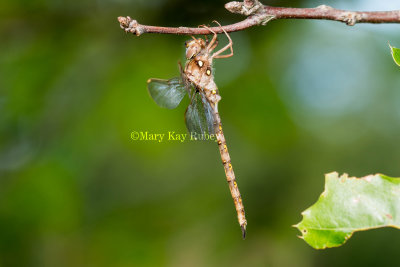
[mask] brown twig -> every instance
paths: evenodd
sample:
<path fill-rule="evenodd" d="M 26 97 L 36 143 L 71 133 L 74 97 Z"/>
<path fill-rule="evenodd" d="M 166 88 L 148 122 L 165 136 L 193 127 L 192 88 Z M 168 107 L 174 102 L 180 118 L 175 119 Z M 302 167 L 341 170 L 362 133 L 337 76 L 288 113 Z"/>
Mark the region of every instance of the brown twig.
<path fill-rule="evenodd" d="M 350 11 L 335 9 L 329 6 L 322 5 L 315 8 L 286 8 L 272 7 L 266 6 L 264 7 L 267 13 L 274 14 L 274 19 L 312 19 L 331 20 L 336 21 L 343 22 L 350 26 L 354 26 L 357 23 L 400 23 L 400 10 L 390 11 L 361 12 L 355 11 Z"/>
<path fill-rule="evenodd" d="M 223 29 L 227 32 L 231 32 L 238 31 L 258 25 L 265 25 L 269 20 L 288 19 L 312 19 L 329 20 L 343 22 L 350 26 L 360 23 L 400 23 L 400 10 L 392 11 L 365 12 L 351 11 L 335 9 L 329 6 L 323 5 L 313 8 L 297 8 L 275 7 L 262 5 L 258 0 L 245 0 L 242 2 L 230 2 L 225 5 L 226 9 L 233 13 L 239 13 L 248 17 L 244 20 L 234 24 L 223 26 Z M 119 17 L 118 20 L 122 29 L 138 36 L 144 33 L 153 33 L 172 34 L 187 35 L 208 34 L 212 33 L 208 29 L 202 28 L 195 28 L 181 27 L 177 28 L 171 27 L 163 27 L 142 25 L 129 17 Z M 223 31 L 219 26 L 210 28 L 217 33 L 222 33 Z"/>
<path fill-rule="evenodd" d="M 133 20 L 129 17 L 119 17 L 118 19 L 120 23 L 122 29 L 128 32 L 135 34 L 139 36 L 144 33 L 154 33 L 167 34 L 188 35 L 209 34 L 211 33 L 208 29 L 204 28 L 200 28 L 178 27 L 179 28 L 171 27 L 164 27 L 143 25 L 139 24 L 136 20 Z M 221 27 L 210 27 L 210 29 L 217 33 L 223 33 L 222 28 L 227 32 L 231 32 L 243 30 L 247 28 L 261 24 L 260 22 L 260 18 L 252 16 L 254 17 L 249 17 L 242 21 L 234 24 L 228 25 Z"/>

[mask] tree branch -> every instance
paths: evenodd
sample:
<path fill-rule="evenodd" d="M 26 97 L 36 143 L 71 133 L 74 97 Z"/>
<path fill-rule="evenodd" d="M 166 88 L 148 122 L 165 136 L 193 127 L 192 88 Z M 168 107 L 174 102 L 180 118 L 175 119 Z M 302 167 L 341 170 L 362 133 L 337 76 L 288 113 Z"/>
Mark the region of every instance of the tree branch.
<path fill-rule="evenodd" d="M 201 34 L 203 35 L 212 33 L 208 29 L 202 28 L 198 28 L 180 27 L 176 28 L 172 27 L 164 27 L 143 25 L 139 24 L 136 20 L 132 20 L 129 16 L 127 17 L 119 17 L 118 20 L 120 23 L 121 28 L 128 32 L 135 34 L 139 36 L 144 33 L 155 33 L 166 34 L 189 35 L 197 35 Z M 234 24 L 228 25 L 221 27 L 227 32 L 231 32 L 243 30 L 247 28 L 261 24 L 259 17 L 252 16 L 240 22 Z M 211 27 L 209 28 L 217 33 L 223 33 L 223 30 L 219 27 Z"/>
<path fill-rule="evenodd" d="M 350 26 L 353 26 L 357 23 L 400 23 L 400 10 L 392 11 L 364 12 L 350 11 L 335 9 L 329 6 L 322 5 L 315 8 L 284 8 L 265 6 L 265 9 L 268 14 L 274 14 L 274 19 L 314 19 L 331 20 L 336 21 L 343 22 Z"/>
<path fill-rule="evenodd" d="M 323 5 L 313 8 L 296 8 L 276 7 L 266 6 L 262 4 L 257 0 L 245 0 L 242 2 L 229 2 L 224 7 L 231 12 L 241 14 L 248 17 L 244 20 L 234 24 L 222 26 L 226 32 L 231 32 L 243 30 L 258 25 L 264 25 L 271 20 L 286 19 L 312 19 L 329 20 L 343 22 L 350 26 L 360 23 L 400 23 L 400 10 L 392 11 L 365 12 L 351 11 L 335 9 L 329 6 Z M 138 36 L 144 33 L 155 33 L 170 34 L 187 35 L 210 34 L 210 31 L 202 27 L 197 28 L 179 27 L 180 28 L 142 25 L 129 17 L 118 17 L 121 28 L 128 32 L 135 34 Z M 217 33 L 222 33 L 223 31 L 219 26 L 210 28 Z"/>

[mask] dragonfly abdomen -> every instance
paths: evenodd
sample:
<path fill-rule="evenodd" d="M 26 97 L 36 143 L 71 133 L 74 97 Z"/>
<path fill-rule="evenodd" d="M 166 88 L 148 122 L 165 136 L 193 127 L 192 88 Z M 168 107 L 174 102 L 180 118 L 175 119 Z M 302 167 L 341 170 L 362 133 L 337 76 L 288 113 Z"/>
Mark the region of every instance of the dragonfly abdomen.
<path fill-rule="evenodd" d="M 237 214 L 238 221 L 240 225 L 242 230 L 243 238 L 245 238 L 247 221 L 246 222 L 244 207 L 240 192 L 238 187 L 232 165 L 225 138 L 222 130 L 222 126 L 220 117 L 218 112 L 216 110 L 214 113 L 215 124 L 214 127 L 219 149 L 227 180 L 232 197 L 234 201 L 235 207 Z"/>

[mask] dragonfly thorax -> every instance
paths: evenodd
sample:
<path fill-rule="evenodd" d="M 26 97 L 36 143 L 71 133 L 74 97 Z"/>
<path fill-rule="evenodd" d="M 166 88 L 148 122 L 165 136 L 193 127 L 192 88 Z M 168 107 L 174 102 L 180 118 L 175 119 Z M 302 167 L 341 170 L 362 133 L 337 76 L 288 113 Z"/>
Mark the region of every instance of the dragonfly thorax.
<path fill-rule="evenodd" d="M 185 75 L 191 83 L 195 87 L 205 91 L 206 95 L 209 95 L 208 92 L 215 92 L 214 95 L 216 95 L 218 91 L 214 80 L 212 68 L 212 58 L 208 54 L 204 53 L 199 53 L 198 55 L 191 59 L 186 62 L 185 69 Z M 209 100 L 215 103 L 219 101 L 220 97 L 216 96 Z"/>

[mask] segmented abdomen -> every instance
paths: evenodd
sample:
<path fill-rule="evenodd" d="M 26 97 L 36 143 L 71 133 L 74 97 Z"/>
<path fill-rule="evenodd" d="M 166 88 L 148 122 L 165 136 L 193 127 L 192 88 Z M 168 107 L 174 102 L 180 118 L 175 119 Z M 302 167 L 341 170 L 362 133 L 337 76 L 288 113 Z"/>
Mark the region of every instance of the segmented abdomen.
<path fill-rule="evenodd" d="M 233 170 L 229 153 L 227 147 L 226 141 L 222 130 L 222 126 L 220 117 L 217 109 L 214 104 L 214 124 L 215 132 L 217 140 L 222 161 L 226 175 L 227 180 L 230 190 L 235 206 L 237 214 L 238 220 L 242 230 L 243 238 L 245 238 L 247 221 L 246 221 L 244 208 L 241 196 L 236 180 L 235 175 Z"/>

